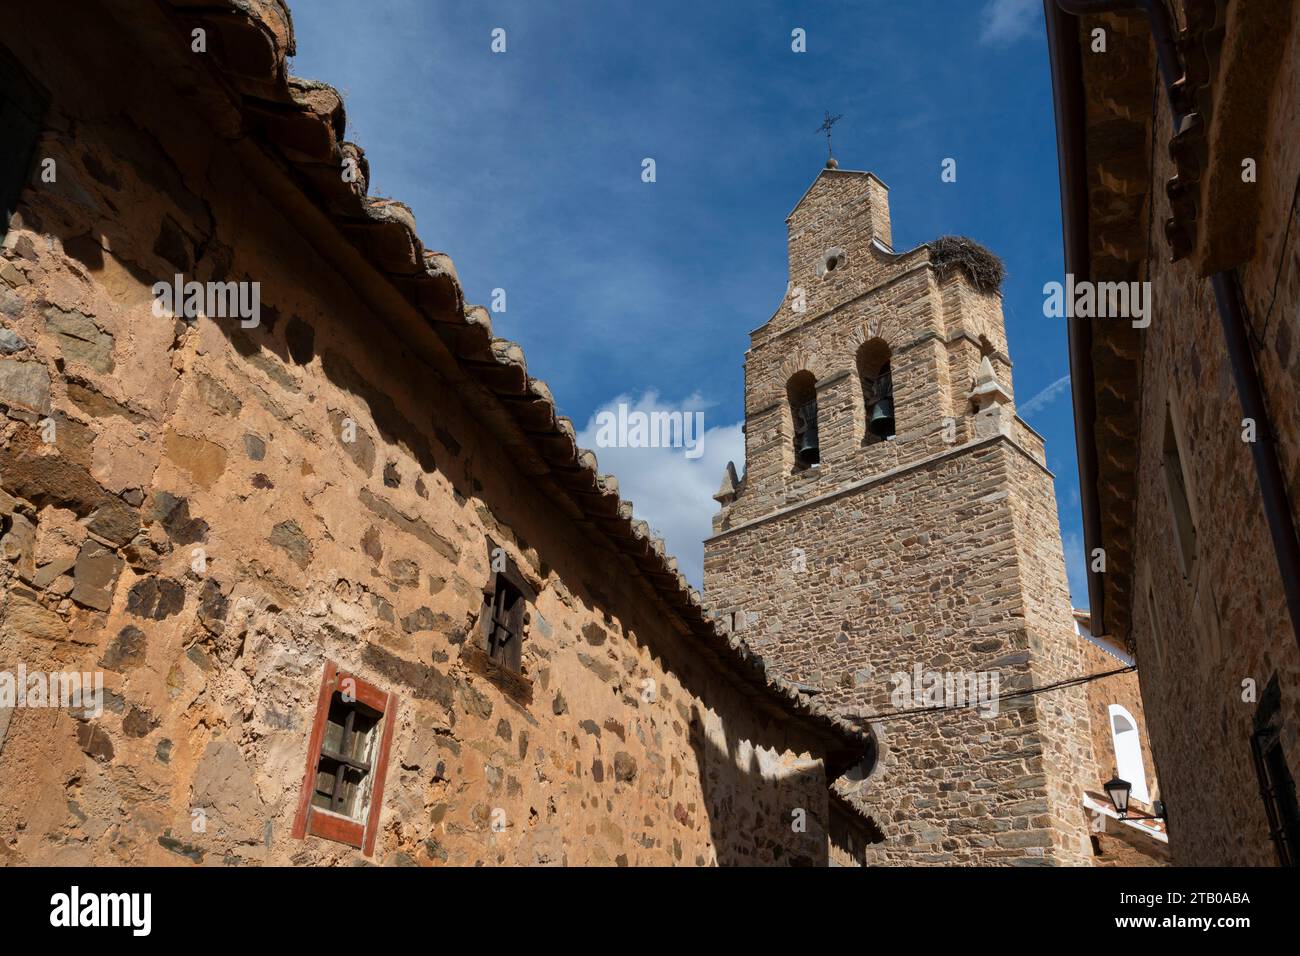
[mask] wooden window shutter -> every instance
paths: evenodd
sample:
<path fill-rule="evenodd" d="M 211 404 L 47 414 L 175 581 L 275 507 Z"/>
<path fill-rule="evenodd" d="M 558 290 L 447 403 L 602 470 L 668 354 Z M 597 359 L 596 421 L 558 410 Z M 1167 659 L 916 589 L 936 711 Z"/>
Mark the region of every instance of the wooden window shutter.
<path fill-rule="evenodd" d="M 339 842 L 361 849 L 366 856 L 372 856 L 377 834 L 396 715 L 397 697 L 353 675 L 339 670 L 333 661 L 327 661 L 321 682 L 292 833 L 296 840 L 310 835 Z M 365 731 L 359 730 L 363 723 L 370 726 Z"/>
<path fill-rule="evenodd" d="M 505 664 L 510 669 L 516 672 L 520 672 L 522 668 L 522 650 L 525 606 L 525 601 L 522 594 L 516 594 L 513 606 L 509 610 L 509 627 L 511 636 L 508 644 Z"/>
<path fill-rule="evenodd" d="M 527 604 L 536 601 L 537 595 L 514 561 L 506 554 L 502 571 L 500 563 L 493 559 L 500 550 L 490 536 L 486 539 L 489 567 L 496 567 L 485 590 L 481 622 L 481 647 L 493 662 L 517 674 L 522 674 L 522 652 Z"/>

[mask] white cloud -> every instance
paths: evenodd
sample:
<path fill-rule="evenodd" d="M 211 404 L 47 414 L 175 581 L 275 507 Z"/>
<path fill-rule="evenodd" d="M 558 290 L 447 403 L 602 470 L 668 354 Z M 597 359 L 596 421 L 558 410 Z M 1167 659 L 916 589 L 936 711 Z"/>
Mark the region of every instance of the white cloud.
<path fill-rule="evenodd" d="M 1017 407 L 1018 413 L 1023 416 L 1032 414 L 1053 401 L 1068 387 L 1071 379 L 1069 373 L 1046 387 L 1027 401 Z"/>
<path fill-rule="evenodd" d="M 677 557 L 681 571 L 697 586 L 702 585 L 703 540 L 711 534 L 711 517 L 719 509 L 712 497 L 719 486 L 727 461 L 735 461 L 738 472 L 742 471 L 744 444 L 741 422 L 710 426 L 708 404 L 695 394 L 678 403 L 661 401 L 657 390 L 649 389 L 638 398 L 618 395 L 599 408 L 578 434 L 578 444 L 596 453 L 601 471 L 617 476 L 622 497 L 635 503 L 635 517 L 646 521 L 665 541 L 669 553 Z M 603 411 L 616 412 L 620 403 L 626 403 L 630 411 L 703 411 L 705 426 L 700 457 L 688 460 L 685 448 L 602 448 L 597 446 L 597 416 Z"/>
<path fill-rule="evenodd" d="M 998 46 L 1008 45 L 1023 37 L 1031 35 L 1035 32 L 1038 19 L 1038 11 L 1042 8 L 1041 0 L 989 0 L 982 13 L 983 23 L 980 38 L 982 43 Z"/>

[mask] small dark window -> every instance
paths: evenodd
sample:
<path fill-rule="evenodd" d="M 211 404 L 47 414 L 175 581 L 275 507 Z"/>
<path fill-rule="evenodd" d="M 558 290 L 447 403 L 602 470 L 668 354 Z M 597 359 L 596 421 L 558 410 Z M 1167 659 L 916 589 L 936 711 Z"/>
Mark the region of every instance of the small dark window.
<path fill-rule="evenodd" d="M 503 573 L 498 573 L 495 578 L 486 635 L 488 656 L 502 666 L 517 673 L 522 669 L 523 623 L 525 602 L 522 594 Z"/>
<path fill-rule="evenodd" d="M 348 702 L 341 692 L 335 692 L 330 703 L 311 804 L 355 820 L 363 808 L 361 798 L 373 769 L 376 729 L 381 715 L 357 701 Z"/>
<path fill-rule="evenodd" d="M 1300 807 L 1297 803 L 1295 784 L 1281 745 L 1282 727 L 1278 676 L 1274 674 L 1261 698 L 1255 719 L 1255 728 L 1251 738 L 1252 751 L 1271 836 L 1281 866 L 1300 866 Z"/>
<path fill-rule="evenodd" d="M 0 151 L 0 242 L 7 233 L 10 218 L 15 210 L 22 192 L 28 181 L 34 155 L 42 126 L 42 118 L 48 105 L 48 97 L 6 51 L 0 48 L 0 143 L 5 144 Z"/>

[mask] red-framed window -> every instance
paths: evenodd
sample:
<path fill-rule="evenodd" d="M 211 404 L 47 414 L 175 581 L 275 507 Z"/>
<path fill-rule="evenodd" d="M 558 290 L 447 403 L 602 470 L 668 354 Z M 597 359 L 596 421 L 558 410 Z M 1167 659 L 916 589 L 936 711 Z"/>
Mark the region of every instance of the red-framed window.
<path fill-rule="evenodd" d="M 321 684 L 292 834 L 296 840 L 311 835 L 360 848 L 367 857 L 373 854 L 394 727 L 397 698 L 354 675 L 339 670 L 333 661 L 327 661 Z"/>

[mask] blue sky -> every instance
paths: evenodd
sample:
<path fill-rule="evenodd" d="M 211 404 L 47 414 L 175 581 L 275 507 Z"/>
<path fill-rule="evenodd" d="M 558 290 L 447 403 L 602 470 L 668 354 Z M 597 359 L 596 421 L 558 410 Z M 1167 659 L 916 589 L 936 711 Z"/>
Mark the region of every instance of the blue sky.
<path fill-rule="evenodd" d="M 1002 256 L 1008 268 L 1004 305 L 1020 413 L 1047 438 L 1049 467 L 1055 472 L 1074 601 L 1086 605 L 1064 320 L 1044 319 L 1042 285 L 1062 275 L 1059 195 L 1048 61 L 1040 0 L 828 0 L 814 3 L 594 0 L 476 2 L 300 0 L 292 5 L 299 52 L 292 71 L 333 85 L 345 93 L 349 137 L 367 150 L 372 191 L 412 206 L 425 245 L 451 254 L 470 301 L 490 304 L 493 288 L 506 289 L 506 312 L 493 315 L 495 330 L 524 346 L 532 373 L 548 382 L 564 414 L 590 439 L 594 414 L 621 399 L 645 408 L 703 408 L 708 430 L 702 459 L 651 449 L 596 450 L 696 582 L 715 491 L 728 457 L 741 465 L 742 363 L 749 332 L 770 318 L 787 286 L 784 218 L 825 161 L 825 138 L 814 132 L 826 109 L 844 116 L 835 129 L 835 152 L 843 168 L 871 169 L 890 185 L 894 248 L 907 249 L 946 233 L 970 235 Z M 957 182 L 942 183 L 939 168 L 946 157 L 957 159 Z M 791 51 L 793 29 L 806 30 L 807 53 Z M 657 182 L 641 182 L 642 159 L 656 162 Z M 506 30 L 506 53 L 489 49 L 495 28 Z"/>

